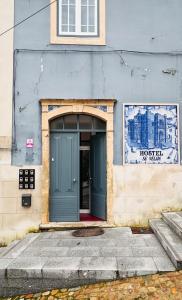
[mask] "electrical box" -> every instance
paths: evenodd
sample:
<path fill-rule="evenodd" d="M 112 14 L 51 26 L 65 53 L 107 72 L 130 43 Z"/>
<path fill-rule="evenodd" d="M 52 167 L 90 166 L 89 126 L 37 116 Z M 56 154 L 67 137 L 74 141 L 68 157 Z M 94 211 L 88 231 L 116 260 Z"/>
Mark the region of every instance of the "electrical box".
<path fill-rule="evenodd" d="M 35 169 L 19 169 L 19 189 L 35 189 Z"/>
<path fill-rule="evenodd" d="M 22 195 L 22 206 L 25 207 L 31 207 L 31 194 L 26 194 Z"/>

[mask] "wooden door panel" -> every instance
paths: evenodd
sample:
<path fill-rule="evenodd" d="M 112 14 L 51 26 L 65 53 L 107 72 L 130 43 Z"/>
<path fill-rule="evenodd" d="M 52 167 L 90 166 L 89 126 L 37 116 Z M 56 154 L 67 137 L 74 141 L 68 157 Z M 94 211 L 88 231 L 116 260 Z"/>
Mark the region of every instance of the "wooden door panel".
<path fill-rule="evenodd" d="M 92 177 L 91 186 L 91 214 L 99 218 L 106 219 L 106 150 L 105 133 L 97 133 L 96 135 L 92 137 L 91 142 L 91 179 Z"/>
<path fill-rule="evenodd" d="M 51 136 L 51 155 L 50 159 L 51 169 L 50 192 L 50 221 L 79 221 L 79 133 L 52 133 Z"/>

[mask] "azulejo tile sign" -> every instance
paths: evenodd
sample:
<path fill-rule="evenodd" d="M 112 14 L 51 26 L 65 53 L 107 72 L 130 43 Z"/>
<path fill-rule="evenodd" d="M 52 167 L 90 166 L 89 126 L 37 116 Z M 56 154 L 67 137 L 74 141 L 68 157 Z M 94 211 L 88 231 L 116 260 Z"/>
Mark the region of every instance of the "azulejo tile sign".
<path fill-rule="evenodd" d="M 178 125 L 178 104 L 169 104 L 124 104 L 124 160 L 125 164 L 179 164 L 179 156 Z"/>

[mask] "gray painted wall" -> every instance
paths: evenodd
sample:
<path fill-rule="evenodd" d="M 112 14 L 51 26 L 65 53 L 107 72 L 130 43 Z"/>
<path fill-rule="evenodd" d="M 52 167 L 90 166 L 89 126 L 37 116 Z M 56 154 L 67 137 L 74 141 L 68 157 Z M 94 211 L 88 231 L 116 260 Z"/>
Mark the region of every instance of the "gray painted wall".
<path fill-rule="evenodd" d="M 14 42 L 15 56 L 14 135 L 13 164 L 19 165 L 26 164 L 41 164 L 41 125 L 39 99 L 44 98 L 116 98 L 115 114 L 114 164 L 122 164 L 122 102 L 180 102 L 182 98 L 182 57 L 180 53 L 176 56 L 173 52 L 182 51 L 182 20 L 181 16 L 182 6 L 182 0 L 106 0 L 106 46 L 77 46 L 49 45 L 50 31 L 50 25 L 49 8 L 43 11 L 16 28 Z M 15 0 L 15 23 L 23 19 L 50 2 L 48 0 Z M 34 137 L 34 153 L 26 149 L 26 138 Z M 175 75 L 162 73 L 169 68 L 176 69 Z M 115 52 L 122 49 L 134 52 Z M 152 52 L 153 54 L 136 52 Z M 66 50 L 76 50 L 70 53 Z"/>

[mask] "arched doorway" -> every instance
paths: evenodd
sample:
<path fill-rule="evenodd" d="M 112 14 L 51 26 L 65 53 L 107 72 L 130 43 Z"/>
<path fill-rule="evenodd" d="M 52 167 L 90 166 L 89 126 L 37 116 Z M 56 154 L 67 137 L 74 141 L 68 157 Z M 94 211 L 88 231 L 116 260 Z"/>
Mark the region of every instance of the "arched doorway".
<path fill-rule="evenodd" d="M 50 184 L 49 207 L 49 220 L 52 222 L 75 222 L 88 220 L 95 221 L 106 220 L 107 216 L 106 212 L 107 208 L 106 197 L 107 184 L 106 167 L 106 122 L 96 117 L 85 114 L 66 114 L 50 121 Z"/>

